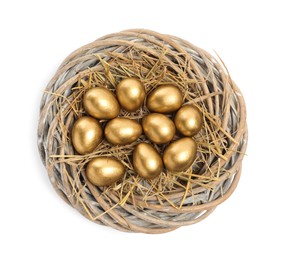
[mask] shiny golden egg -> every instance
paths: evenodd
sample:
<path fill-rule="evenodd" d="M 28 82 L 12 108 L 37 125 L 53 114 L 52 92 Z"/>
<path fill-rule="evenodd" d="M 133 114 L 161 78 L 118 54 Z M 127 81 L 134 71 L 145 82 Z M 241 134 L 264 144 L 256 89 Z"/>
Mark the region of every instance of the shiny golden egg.
<path fill-rule="evenodd" d="M 142 133 L 142 128 L 140 124 L 137 121 L 125 118 L 117 118 L 110 120 L 107 124 L 104 131 L 106 139 L 112 144 L 115 145 L 124 145 L 129 144 L 133 142 L 139 138 Z"/>
<path fill-rule="evenodd" d="M 176 114 L 174 121 L 176 126 L 177 130 L 185 136 L 189 136 L 190 137 L 196 134 L 201 130 L 203 122 L 203 118 L 201 113 L 197 107 L 190 105 L 186 105 L 182 107 L 181 107 Z"/>
<path fill-rule="evenodd" d="M 125 168 L 123 164 L 119 161 L 116 159 L 108 157 L 99 157 L 92 159 L 88 164 L 86 170 L 86 176 L 91 183 L 98 186 L 108 186 L 114 183 L 123 177 L 123 176 L 125 172 Z"/>
<path fill-rule="evenodd" d="M 145 88 L 141 81 L 135 78 L 126 78 L 121 81 L 118 85 L 116 90 L 116 94 L 119 102 L 122 107 L 126 110 L 130 112 L 134 112 L 135 111 L 141 107 L 144 101 L 146 93 Z"/>
<path fill-rule="evenodd" d="M 163 85 L 159 86 L 150 93 L 147 99 L 147 106 L 149 110 L 153 112 L 164 113 L 171 113 L 177 110 L 181 107 L 183 100 L 182 94 L 180 90 L 175 86 L 171 85 Z"/>
<path fill-rule="evenodd" d="M 142 126 L 145 134 L 151 141 L 157 144 L 163 144 L 168 142 L 172 140 L 175 134 L 176 130 L 173 121 L 166 116 L 162 114 L 156 113 L 152 113 L 143 118 L 142 122 Z"/>
<path fill-rule="evenodd" d="M 162 172 L 163 168 L 163 163 L 161 158 L 159 154 L 152 145 L 145 143 L 141 143 L 136 146 L 136 147 L 133 154 L 133 164 L 134 168 L 140 177 L 147 179 L 152 179 L 156 177 Z"/>
<path fill-rule="evenodd" d="M 85 94 L 83 100 L 84 107 L 87 113 L 92 116 L 99 119 L 111 119 L 117 117 L 120 111 L 120 107 L 118 102 L 117 100 L 111 91 L 106 88 L 102 87 L 96 87 L 89 89 Z"/>
<path fill-rule="evenodd" d="M 167 147 L 164 152 L 163 159 L 164 164 L 166 169 L 173 172 L 177 172 L 186 170 L 191 166 L 195 159 L 197 154 L 197 147 L 196 142 L 192 139 L 188 137 L 185 137 L 173 142 L 169 145 Z"/>
<path fill-rule="evenodd" d="M 102 140 L 102 136 L 103 132 L 101 127 L 98 121 L 92 117 L 84 116 L 77 120 L 74 124 L 72 129 L 71 140 L 72 138 L 72 143 L 76 151 L 80 154 L 85 154 L 93 152 L 94 150 Z"/>

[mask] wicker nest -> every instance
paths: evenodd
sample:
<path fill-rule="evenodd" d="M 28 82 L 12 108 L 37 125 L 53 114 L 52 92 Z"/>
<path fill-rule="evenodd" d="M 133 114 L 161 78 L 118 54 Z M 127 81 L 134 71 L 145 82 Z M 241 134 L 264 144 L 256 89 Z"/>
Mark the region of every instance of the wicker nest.
<path fill-rule="evenodd" d="M 241 173 L 241 165 L 247 142 L 246 111 L 243 97 L 236 85 L 231 79 L 223 63 L 201 49 L 182 39 L 146 30 L 128 30 L 119 33 L 108 35 L 80 48 L 67 57 L 49 83 L 42 97 L 40 119 L 38 131 L 38 142 L 40 154 L 54 188 L 65 201 L 89 219 L 95 222 L 123 231 L 151 233 L 161 233 L 173 230 L 181 226 L 195 223 L 207 217 L 216 207 L 230 196 L 236 187 Z M 85 114 L 82 104 L 82 97 L 89 88 L 95 86 L 105 86 L 115 93 L 115 89 L 119 81 L 126 77 L 140 78 L 149 94 L 158 84 L 171 83 L 179 87 L 183 94 L 185 104 L 195 104 L 203 113 L 204 119 L 203 128 L 195 138 L 198 145 L 198 156 L 192 167 L 188 171 L 180 173 L 163 172 L 158 178 L 150 181 L 140 179 L 132 168 L 131 155 L 136 144 L 146 140 L 143 135 L 134 144 L 123 146 L 112 146 L 104 140 L 93 153 L 86 155 L 77 155 L 70 140 L 70 134 L 75 120 Z M 103 155 L 115 157 L 125 164 L 127 171 L 124 178 L 112 186 L 103 188 L 92 185 L 85 177 L 85 166 L 92 158 Z M 121 110 L 121 116 L 140 120 L 149 112 L 145 106 L 133 113 Z M 156 146 L 157 150 L 162 154 L 165 146 Z M 100 120 L 103 126 L 107 122 Z"/>

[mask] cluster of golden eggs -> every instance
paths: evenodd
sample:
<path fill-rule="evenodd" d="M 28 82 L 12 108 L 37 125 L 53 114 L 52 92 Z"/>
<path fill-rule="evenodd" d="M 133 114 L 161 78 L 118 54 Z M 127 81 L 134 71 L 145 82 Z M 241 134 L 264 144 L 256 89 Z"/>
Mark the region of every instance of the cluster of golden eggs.
<path fill-rule="evenodd" d="M 197 146 L 195 141 L 191 137 L 197 134 L 202 127 L 203 118 L 198 108 L 192 105 L 183 105 L 183 97 L 179 88 L 171 84 L 161 85 L 151 91 L 147 98 L 146 103 L 147 108 L 151 112 L 142 119 L 142 125 L 135 120 L 118 116 L 122 107 L 129 112 L 134 112 L 141 108 L 144 103 L 146 96 L 145 88 L 141 81 L 135 78 L 126 78 L 119 83 L 116 89 L 116 97 L 109 89 L 102 87 L 93 87 L 86 92 L 83 98 L 83 104 L 86 111 L 89 116 L 84 116 L 80 118 L 74 123 L 72 131 L 72 142 L 75 149 L 79 154 L 87 154 L 93 152 L 102 140 L 104 136 L 109 143 L 113 145 L 127 145 L 137 140 L 143 132 L 152 143 L 159 145 L 171 142 L 165 149 L 162 156 L 158 152 L 152 144 L 143 142 L 136 145 L 133 154 L 133 167 L 140 177 L 147 179 L 152 179 L 156 177 L 165 169 L 172 172 L 178 172 L 183 171 L 189 168 L 195 160 L 197 152 Z M 125 173 L 125 167 L 121 161 L 111 157 L 104 156 L 92 159 L 88 164 L 86 170 L 86 176 L 91 183 L 98 186 L 109 186 L 122 178 Z M 109 120 L 106 124 L 104 130 L 98 120 Z M 177 131 L 184 137 L 172 141 Z M 175 112 L 174 120 L 167 116 Z"/>

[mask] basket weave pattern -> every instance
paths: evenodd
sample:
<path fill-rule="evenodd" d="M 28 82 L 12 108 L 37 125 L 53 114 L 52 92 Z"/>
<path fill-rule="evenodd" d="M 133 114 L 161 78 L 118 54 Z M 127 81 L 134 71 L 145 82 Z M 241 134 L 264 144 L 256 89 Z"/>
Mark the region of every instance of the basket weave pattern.
<path fill-rule="evenodd" d="M 128 30 L 122 32 L 105 36 L 73 52 L 65 59 L 48 85 L 42 99 L 38 136 L 38 144 L 41 157 L 47 169 L 50 180 L 58 194 L 69 204 L 85 216 L 95 222 L 123 231 L 151 233 L 161 233 L 173 230 L 181 226 L 193 224 L 207 217 L 216 207 L 230 196 L 236 187 L 240 177 L 242 160 L 246 149 L 247 141 L 246 112 L 244 100 L 240 91 L 236 85 L 230 78 L 224 66 L 208 53 L 186 41 L 176 37 L 145 30 Z M 174 207 L 166 200 L 162 202 L 153 197 L 146 202 L 138 196 L 133 204 L 130 200 L 119 206 L 119 199 L 115 193 L 109 192 L 107 197 L 102 195 L 103 189 L 86 183 L 83 168 L 81 176 L 73 165 L 67 164 L 63 161 L 54 163 L 53 155 L 73 155 L 74 151 L 67 132 L 63 132 L 60 126 L 62 117 L 69 108 L 74 86 L 78 83 L 80 79 L 94 71 L 101 71 L 105 69 L 100 59 L 108 61 L 115 55 L 125 54 L 133 48 L 149 53 L 153 57 L 158 58 L 162 56 L 167 63 L 167 67 L 178 74 L 185 72 L 189 79 L 198 79 L 197 87 L 203 95 L 208 111 L 213 115 L 219 118 L 222 129 L 228 132 L 233 138 L 227 138 L 227 148 L 222 154 L 222 159 L 213 154 L 207 157 L 207 162 L 213 172 L 219 172 L 219 179 L 210 182 L 210 189 L 196 185 L 186 196 L 181 208 Z M 178 203 L 184 196 L 184 192 L 178 189 L 167 197 L 174 203 Z M 63 122 L 68 125 L 69 131 L 75 119 L 74 113 L 68 113 Z M 65 104 L 63 108 L 58 106 L 58 102 Z"/>

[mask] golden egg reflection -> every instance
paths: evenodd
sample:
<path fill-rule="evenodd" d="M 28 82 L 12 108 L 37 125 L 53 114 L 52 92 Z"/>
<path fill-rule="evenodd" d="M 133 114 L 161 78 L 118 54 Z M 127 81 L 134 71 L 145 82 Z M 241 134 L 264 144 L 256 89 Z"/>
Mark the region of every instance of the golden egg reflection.
<path fill-rule="evenodd" d="M 120 111 L 120 107 L 118 102 L 112 92 L 106 88 L 102 87 L 96 87 L 89 89 L 85 94 L 83 99 L 84 107 L 87 113 L 92 116 L 99 119 L 111 119 L 117 117 Z"/>
<path fill-rule="evenodd" d="M 163 144 L 168 142 L 172 140 L 175 134 L 176 130 L 173 121 L 166 116 L 162 114 L 156 113 L 152 113 L 143 118 L 142 122 L 142 126 L 145 134 L 151 141 L 157 144 Z"/>
<path fill-rule="evenodd" d="M 72 143 L 76 151 L 80 154 L 85 154 L 93 152 L 94 150 L 101 141 L 103 132 L 99 123 L 96 119 L 92 118 L 93 117 L 84 116 L 77 120 L 74 124 L 72 130 L 72 136 L 71 134 Z"/>
<path fill-rule="evenodd" d="M 148 109 L 152 112 L 165 113 L 171 113 L 177 110 L 181 107 L 183 100 L 181 91 L 176 86 L 170 85 L 162 85 L 160 86 L 159 86 L 150 93 L 147 99 L 147 105 Z"/>
<path fill-rule="evenodd" d="M 197 147 L 196 142 L 192 139 L 188 137 L 185 137 L 175 141 L 168 145 L 164 152 L 163 159 L 164 164 L 166 169 L 173 172 L 177 172 L 186 170 L 191 166 L 195 159 L 197 154 Z"/>
<path fill-rule="evenodd" d="M 121 81 L 118 85 L 116 89 L 116 94 L 119 102 L 122 107 L 126 110 L 130 112 L 134 112 L 135 111 L 141 107 L 144 101 L 146 93 L 145 88 L 141 81 L 135 78 L 126 78 Z"/>
<path fill-rule="evenodd" d="M 185 136 L 189 136 L 190 137 L 196 134 L 200 131 L 202 127 L 203 121 L 202 115 L 198 108 L 192 105 L 186 105 L 182 107 L 181 107 L 176 114 L 174 121 L 176 126 L 177 130 Z"/>
<path fill-rule="evenodd" d="M 117 118 L 110 120 L 107 124 L 104 131 L 106 139 L 111 143 L 115 145 L 124 145 L 129 144 L 133 142 L 139 138 L 142 133 L 142 128 L 140 124 L 137 121 L 125 118 Z"/>
<path fill-rule="evenodd" d="M 136 146 L 136 147 L 133 154 L 133 164 L 134 168 L 140 177 L 147 179 L 152 179 L 156 177 L 162 172 L 163 168 L 163 163 L 161 158 L 159 154 L 152 145 L 145 143 L 141 143 Z"/>
<path fill-rule="evenodd" d="M 86 170 L 86 176 L 91 183 L 98 186 L 108 186 L 114 183 L 123 177 L 123 176 L 125 172 L 125 168 L 123 164 L 119 161 L 113 158 L 107 157 L 99 157 L 91 160 L 88 164 Z"/>

